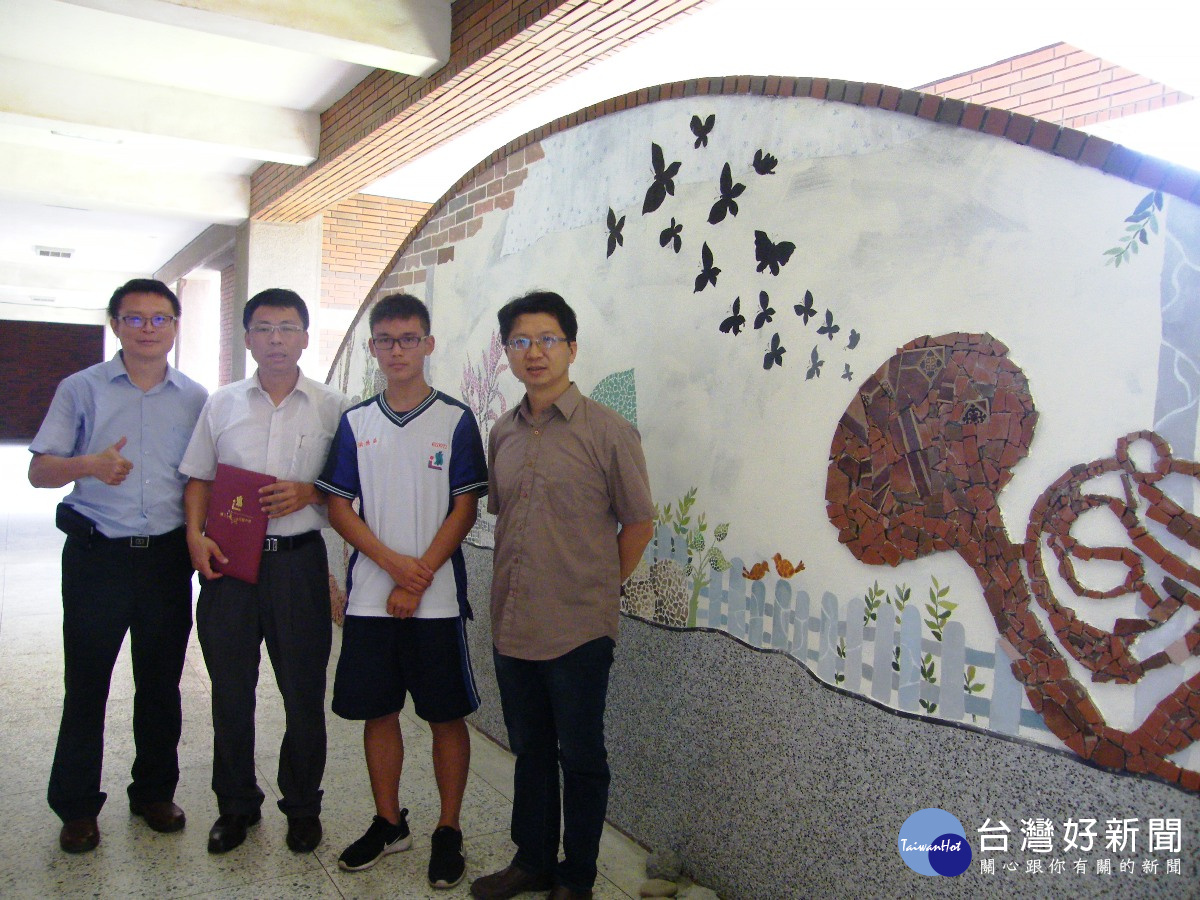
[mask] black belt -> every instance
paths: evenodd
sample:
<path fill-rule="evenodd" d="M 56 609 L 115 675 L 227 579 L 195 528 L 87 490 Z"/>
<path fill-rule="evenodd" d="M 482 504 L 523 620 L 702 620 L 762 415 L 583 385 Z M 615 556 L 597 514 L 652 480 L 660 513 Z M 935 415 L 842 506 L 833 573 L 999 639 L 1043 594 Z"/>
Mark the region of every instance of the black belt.
<path fill-rule="evenodd" d="M 295 549 L 321 538 L 320 530 L 313 530 L 293 536 L 267 536 L 264 541 L 263 552 L 275 552 Z"/>
<path fill-rule="evenodd" d="M 101 542 L 114 546 L 129 547 L 135 549 L 149 549 L 162 546 L 169 542 L 177 542 L 185 536 L 185 528 L 181 527 L 170 532 L 157 535 L 137 535 L 115 538 L 105 536 L 97 530 L 87 539 L 96 542 Z"/>
<path fill-rule="evenodd" d="M 56 510 L 56 527 L 67 535 L 81 540 L 89 544 L 102 542 L 107 545 L 144 549 L 159 547 L 168 542 L 177 541 L 185 537 L 185 526 L 157 535 L 137 535 L 111 538 L 103 534 L 92 520 L 64 502 L 60 502 Z"/>

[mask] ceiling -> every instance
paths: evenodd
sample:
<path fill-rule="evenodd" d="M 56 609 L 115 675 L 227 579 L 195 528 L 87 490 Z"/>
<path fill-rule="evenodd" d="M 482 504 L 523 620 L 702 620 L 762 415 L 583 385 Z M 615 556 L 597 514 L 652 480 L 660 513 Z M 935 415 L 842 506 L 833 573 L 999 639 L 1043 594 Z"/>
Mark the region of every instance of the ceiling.
<path fill-rule="evenodd" d="M 449 58 L 450 0 L 185 0 L 0 0 L 0 317 L 24 307 L 95 307 L 123 278 L 152 273 L 210 224 L 237 225 L 249 216 L 249 175 L 265 161 L 305 165 L 316 159 L 321 113 L 376 67 L 422 76 L 439 69 Z M 39 257 L 38 247 L 73 251 L 71 259 Z"/>
<path fill-rule="evenodd" d="M 320 114 L 375 67 L 424 76 L 443 66 L 449 55 L 450 0 L 0 0 L 0 317 L 81 320 L 79 310 L 100 310 L 113 286 L 128 278 L 155 272 L 210 224 L 237 225 L 248 216 L 250 174 L 265 161 L 304 165 L 316 158 Z M 1180 0 L 1143 0 L 1134 9 L 1126 3 L 1043 1 L 860 0 L 851 19 L 839 8 L 787 0 L 714 0 L 711 4 L 497 116 L 367 188 L 367 193 L 434 201 L 465 171 L 500 145 L 559 115 L 648 84 L 721 74 L 820 75 L 910 87 L 1063 41 L 1200 97 L 1200 56 L 1194 48 L 1200 5 Z M 1094 128 L 1108 138 L 1200 169 L 1200 104 L 1192 103 Z M 38 257 L 38 247 L 70 249 L 72 259 Z"/>

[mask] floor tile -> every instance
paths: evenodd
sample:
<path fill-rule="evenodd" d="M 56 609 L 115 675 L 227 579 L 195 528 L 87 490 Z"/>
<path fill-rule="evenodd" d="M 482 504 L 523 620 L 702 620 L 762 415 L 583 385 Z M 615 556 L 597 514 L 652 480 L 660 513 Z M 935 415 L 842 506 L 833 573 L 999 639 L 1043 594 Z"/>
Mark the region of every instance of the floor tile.
<path fill-rule="evenodd" d="M 0 795 L 0 898 L 42 898 L 54 896 L 248 898 L 440 898 L 466 896 L 470 880 L 505 867 L 514 853 L 509 837 L 513 762 L 510 753 L 472 729 L 472 765 L 461 818 L 468 861 L 467 877 L 455 890 L 433 891 L 425 881 L 430 837 L 440 810 L 432 765 L 430 728 L 407 708 L 400 716 L 407 754 L 400 795 L 414 833 L 414 849 L 385 859 L 369 872 L 345 873 L 337 869 L 337 856 L 370 825 L 373 807 L 362 750 L 362 725 L 327 713 L 328 748 L 323 815 L 324 839 L 313 853 L 295 854 L 285 847 L 286 819 L 276 808 L 278 752 L 286 721 L 267 655 L 263 651 L 257 695 L 255 764 L 265 798 L 262 822 L 250 829 L 246 843 L 225 855 L 206 853 L 207 832 L 219 813 L 210 785 L 212 767 L 211 686 L 195 631 L 190 636 L 181 689 L 184 723 L 179 749 L 180 781 L 175 798 L 189 817 L 185 830 L 172 835 L 157 834 L 128 812 L 126 788 L 134 755 L 132 728 L 133 683 L 127 641 L 114 670 L 107 712 L 102 787 L 110 796 L 99 818 L 102 842 L 91 854 L 67 855 L 56 844 L 60 823 L 45 803 L 45 793 L 62 707 L 61 605 L 58 576 L 63 535 L 53 528 L 54 505 L 65 491 L 36 491 L 24 479 L 29 456 L 23 447 L 0 444 L 0 494 L 8 501 L 0 511 L 0 781 L 6 788 Z M 618 900 L 637 895 L 646 853 L 609 828 L 601 845 L 599 900 Z M 341 633 L 335 628 L 326 703 L 330 698 Z"/>

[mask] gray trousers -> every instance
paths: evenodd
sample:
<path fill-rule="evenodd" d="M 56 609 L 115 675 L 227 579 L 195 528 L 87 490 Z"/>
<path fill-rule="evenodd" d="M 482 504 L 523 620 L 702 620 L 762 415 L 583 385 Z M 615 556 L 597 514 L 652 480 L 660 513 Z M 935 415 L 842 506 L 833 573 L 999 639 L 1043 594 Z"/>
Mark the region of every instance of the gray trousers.
<path fill-rule="evenodd" d="M 227 576 L 202 583 L 196 614 L 197 631 L 212 685 L 214 752 L 212 785 L 221 814 L 250 814 L 259 809 L 265 797 L 257 782 L 255 768 L 255 696 L 261 656 L 260 645 L 265 642 L 284 705 L 286 725 L 279 752 L 278 785 L 282 796 L 278 808 L 288 816 L 320 815 L 321 785 L 326 759 L 325 688 L 332 633 L 325 541 L 319 538 L 294 549 L 263 553 L 257 586 Z"/>

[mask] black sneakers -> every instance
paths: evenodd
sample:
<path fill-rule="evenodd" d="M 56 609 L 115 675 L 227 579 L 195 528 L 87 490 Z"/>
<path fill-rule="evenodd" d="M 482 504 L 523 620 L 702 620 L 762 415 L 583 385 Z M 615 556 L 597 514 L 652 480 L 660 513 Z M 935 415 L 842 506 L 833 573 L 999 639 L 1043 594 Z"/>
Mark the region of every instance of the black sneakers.
<path fill-rule="evenodd" d="M 436 889 L 446 889 L 454 887 L 462 880 L 465 873 L 465 859 L 462 849 L 463 839 L 460 831 L 450 826 L 439 826 L 432 835 L 430 860 L 428 868 L 428 879 L 430 886 Z"/>
<path fill-rule="evenodd" d="M 381 816 L 375 816 L 371 825 L 363 836 L 348 847 L 339 857 L 338 864 L 341 869 L 348 871 L 359 871 L 369 869 L 385 855 L 410 849 L 412 845 L 412 839 L 406 819 L 409 810 L 401 809 L 399 825 L 393 825 Z"/>

